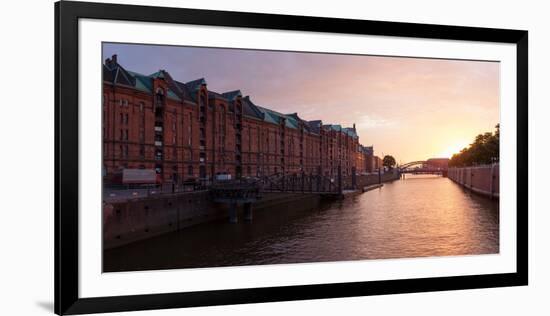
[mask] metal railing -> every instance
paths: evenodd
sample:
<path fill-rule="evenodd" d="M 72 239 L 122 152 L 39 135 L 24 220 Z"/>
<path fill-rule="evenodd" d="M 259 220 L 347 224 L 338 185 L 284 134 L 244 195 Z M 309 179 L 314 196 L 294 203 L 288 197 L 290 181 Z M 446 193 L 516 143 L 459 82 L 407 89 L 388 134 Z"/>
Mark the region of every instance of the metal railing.
<path fill-rule="evenodd" d="M 197 182 L 179 183 L 181 184 L 169 183 L 162 185 L 114 185 L 104 186 L 103 191 L 103 201 L 121 201 L 130 199 L 134 199 L 171 194 L 201 191 L 207 190 L 208 184 L 198 181 Z"/>

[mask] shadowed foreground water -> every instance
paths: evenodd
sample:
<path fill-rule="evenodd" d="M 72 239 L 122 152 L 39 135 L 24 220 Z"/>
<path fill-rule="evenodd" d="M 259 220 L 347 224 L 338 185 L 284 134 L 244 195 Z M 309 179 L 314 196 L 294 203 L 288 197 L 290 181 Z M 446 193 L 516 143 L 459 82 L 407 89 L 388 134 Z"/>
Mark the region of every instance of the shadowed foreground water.
<path fill-rule="evenodd" d="M 446 178 L 431 176 L 407 176 L 407 179 L 385 184 L 383 188 L 335 202 L 326 203 L 317 209 L 276 208 L 255 212 L 253 223 L 242 222 L 232 224 L 222 221 L 204 224 L 104 252 L 104 271 L 119 271 L 271 264 L 414 257 L 482 254 L 499 253 L 499 218 L 498 203 L 470 193 Z"/>

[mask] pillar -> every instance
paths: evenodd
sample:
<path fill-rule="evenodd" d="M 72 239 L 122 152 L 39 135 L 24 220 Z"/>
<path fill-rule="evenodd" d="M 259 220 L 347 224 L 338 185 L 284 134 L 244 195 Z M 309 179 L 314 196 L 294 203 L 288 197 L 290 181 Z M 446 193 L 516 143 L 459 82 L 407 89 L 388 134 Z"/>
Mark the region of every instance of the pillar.
<path fill-rule="evenodd" d="M 253 212 L 252 203 L 245 203 L 244 206 L 244 220 L 247 221 L 252 221 L 253 217 Z"/>

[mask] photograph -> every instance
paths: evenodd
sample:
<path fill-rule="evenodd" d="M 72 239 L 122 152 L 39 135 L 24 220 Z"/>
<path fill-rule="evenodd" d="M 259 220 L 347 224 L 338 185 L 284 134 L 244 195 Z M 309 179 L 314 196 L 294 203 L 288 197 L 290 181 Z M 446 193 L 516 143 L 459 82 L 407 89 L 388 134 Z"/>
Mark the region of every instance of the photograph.
<path fill-rule="evenodd" d="M 102 42 L 101 66 L 102 70 L 102 211 L 102 272 L 110 272 L 316 263 L 364 260 L 406 259 L 427 257 L 498 255 L 499 251 L 499 212 L 500 62 L 496 60 L 473 60 L 331 53 L 316 51 L 288 51 L 112 42 Z"/>

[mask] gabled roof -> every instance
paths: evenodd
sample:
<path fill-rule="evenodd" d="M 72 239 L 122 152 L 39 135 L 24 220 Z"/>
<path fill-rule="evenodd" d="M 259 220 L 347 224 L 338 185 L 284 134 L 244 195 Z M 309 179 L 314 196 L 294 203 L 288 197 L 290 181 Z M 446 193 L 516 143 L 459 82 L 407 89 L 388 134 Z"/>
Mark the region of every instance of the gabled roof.
<path fill-rule="evenodd" d="M 151 80 L 158 79 L 162 79 L 166 81 L 168 85 L 167 97 L 179 101 L 185 98 L 184 97 L 179 88 L 175 85 L 174 81 L 167 71 L 163 70 L 160 70 L 148 76 L 145 76 L 135 73 L 140 76 L 143 82 L 148 81 L 148 86 L 149 84 L 151 91 L 153 85 Z"/>
<path fill-rule="evenodd" d="M 135 84 L 135 79 L 123 68 L 119 66 L 119 67 L 116 68 L 116 70 L 114 78 L 114 83 L 119 84 L 133 87 Z"/>
<path fill-rule="evenodd" d="M 189 99 L 176 85 L 173 80 L 167 72 L 163 70 L 160 70 L 148 76 L 132 71 L 128 71 L 118 63 L 114 55 L 113 59 L 108 59 L 103 66 L 103 80 L 116 85 L 121 85 L 134 88 L 135 89 L 147 93 L 153 93 L 153 80 L 156 78 L 162 78 L 168 82 L 168 88 L 167 97 L 174 100 L 180 101 L 183 99 Z"/>
<path fill-rule="evenodd" d="M 153 89 L 152 81 L 150 77 L 135 72 L 129 71 L 128 71 L 136 80 L 135 88 L 141 91 L 152 93 Z"/>
<path fill-rule="evenodd" d="M 264 119 L 264 121 L 275 124 L 280 124 L 280 118 L 269 110 L 260 106 L 257 106 L 257 109 L 261 112 Z"/>
<path fill-rule="evenodd" d="M 297 129 L 298 127 L 297 121 L 292 117 L 263 107 L 258 106 L 258 108 L 264 115 L 264 121 L 265 121 L 276 124 L 280 124 L 281 120 L 284 120 L 286 128 L 290 128 Z"/>
<path fill-rule="evenodd" d="M 113 60 L 107 59 L 106 63 L 103 66 L 103 80 L 117 85 L 122 85 L 130 87 L 134 87 L 136 83 L 136 80 L 132 74 L 124 69 L 123 67 L 118 64 L 116 60 L 116 56 L 114 56 Z"/>
<path fill-rule="evenodd" d="M 190 92 L 195 92 L 199 89 L 201 85 L 205 85 L 207 84 L 205 79 L 204 78 L 200 78 L 195 80 L 187 82 L 185 84 L 188 88 Z"/>
<path fill-rule="evenodd" d="M 165 72 L 164 70 L 160 70 L 150 75 L 149 76 L 149 77 L 157 79 L 158 78 L 163 79 L 167 78 L 165 76 Z"/>
<path fill-rule="evenodd" d="M 264 115 L 259 109 L 251 100 L 249 96 L 245 96 L 247 97 L 242 98 L 243 114 L 244 115 L 261 120 L 264 120 Z"/>
<path fill-rule="evenodd" d="M 374 152 L 372 144 L 371 146 L 366 146 L 360 145 L 360 150 L 365 154 L 369 155 L 373 155 Z"/>
<path fill-rule="evenodd" d="M 320 134 L 320 130 L 322 125 L 322 121 L 320 120 L 312 120 L 314 121 L 309 121 L 307 122 L 309 126 L 310 130 L 310 132 L 317 134 Z"/>
<path fill-rule="evenodd" d="M 354 128 L 344 128 L 341 130 L 349 136 L 355 139 L 355 138 L 359 138 L 358 137 Z"/>
<path fill-rule="evenodd" d="M 145 75 L 124 69 L 117 61 L 116 55 L 113 55 L 112 59 L 107 59 L 103 65 L 103 81 L 116 85 L 121 85 L 134 88 L 134 89 L 148 93 L 153 93 L 153 80 L 158 78 L 166 81 L 168 88 L 167 97 L 179 101 L 183 100 L 187 101 L 196 102 L 197 92 L 201 85 L 207 85 L 205 78 L 201 78 L 184 83 L 173 79 L 167 71 L 161 70 L 149 75 Z M 278 125 L 284 120 L 285 126 L 289 128 L 297 129 L 303 126 L 306 131 L 312 133 L 319 134 L 321 129 L 331 131 L 340 132 L 357 139 L 358 137 L 355 127 L 351 128 L 344 128 L 340 125 L 336 124 L 329 124 L 323 125 L 321 120 L 308 121 L 301 119 L 297 113 L 285 114 L 254 104 L 248 95 L 242 98 L 243 111 L 243 115 Z M 230 111 L 234 105 L 234 100 L 242 95 L 240 90 L 227 91 L 229 92 L 220 93 L 213 91 L 208 91 L 208 97 L 229 101 Z M 365 150 L 373 153 L 372 147 L 366 147 L 360 146 L 360 150 Z"/>
<path fill-rule="evenodd" d="M 223 97 L 224 97 L 230 101 L 233 101 L 238 97 L 242 96 L 242 94 L 240 90 L 233 90 L 235 91 L 231 91 L 222 93 Z"/>
<path fill-rule="evenodd" d="M 176 80 L 173 80 L 173 84 L 176 90 L 181 94 L 181 98 L 188 101 L 195 102 L 195 96 L 196 94 L 190 92 L 187 86 L 183 83 Z"/>
<path fill-rule="evenodd" d="M 108 68 L 104 63 L 103 66 L 103 81 L 111 82 L 112 84 L 114 77 L 114 75 L 112 70 Z"/>
<path fill-rule="evenodd" d="M 306 132 L 314 132 L 311 127 L 309 122 L 299 117 L 298 113 L 294 112 L 296 113 L 286 114 L 287 118 L 288 117 L 295 123 L 297 127 L 302 126 Z M 314 133 L 318 134 L 319 133 L 318 129 L 317 132 Z"/>
<path fill-rule="evenodd" d="M 211 98 L 215 98 L 227 101 L 229 100 L 226 98 L 221 94 L 220 93 L 209 90 L 208 91 L 208 97 Z"/>
<path fill-rule="evenodd" d="M 327 125 L 322 125 L 322 127 L 328 130 L 336 131 L 337 132 L 341 132 L 357 140 L 358 136 L 355 129 L 356 128 L 343 128 L 341 125 L 337 124 L 325 124 Z"/>

